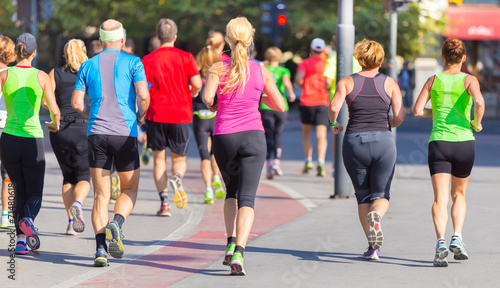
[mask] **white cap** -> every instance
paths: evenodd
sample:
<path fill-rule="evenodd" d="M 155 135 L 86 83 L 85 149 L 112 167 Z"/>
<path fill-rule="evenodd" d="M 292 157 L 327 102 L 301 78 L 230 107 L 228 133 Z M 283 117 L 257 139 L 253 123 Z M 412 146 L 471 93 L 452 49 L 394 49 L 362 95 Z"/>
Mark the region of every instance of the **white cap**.
<path fill-rule="evenodd" d="M 317 52 L 321 52 L 325 49 L 326 45 L 325 41 L 323 39 L 319 38 L 316 38 L 312 40 L 310 47 L 313 51 Z"/>

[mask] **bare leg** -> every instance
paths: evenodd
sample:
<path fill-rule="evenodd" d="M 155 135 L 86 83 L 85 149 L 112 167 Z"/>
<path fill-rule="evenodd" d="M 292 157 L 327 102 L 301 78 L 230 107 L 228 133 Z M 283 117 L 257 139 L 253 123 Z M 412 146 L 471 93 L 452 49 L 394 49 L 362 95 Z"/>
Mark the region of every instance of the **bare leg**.
<path fill-rule="evenodd" d="M 325 159 L 328 145 L 327 136 L 327 126 L 321 125 L 317 125 L 316 128 L 317 145 L 318 153 L 318 159 Z"/>
<path fill-rule="evenodd" d="M 236 237 L 236 231 L 237 209 L 237 199 L 233 198 L 229 198 L 225 200 L 224 207 L 224 215 L 226 230 L 227 237 Z"/>
<path fill-rule="evenodd" d="M 205 183 L 206 187 L 211 187 L 212 185 L 213 172 L 212 171 L 212 161 L 206 159 L 201 161 L 201 171 L 203 179 Z"/>
<path fill-rule="evenodd" d="M 114 207 L 114 214 L 121 214 L 125 219 L 130 214 L 135 204 L 137 197 L 140 172 L 139 168 L 132 171 L 121 172 L 117 172 L 120 178 L 121 188 L 122 193 L 117 200 Z"/>
<path fill-rule="evenodd" d="M 378 199 L 373 202 L 374 203 L 359 204 L 358 207 L 358 216 L 364 232 L 366 236 L 367 237 L 368 237 L 369 227 L 370 227 L 367 219 L 368 212 L 375 211 L 383 218 L 387 211 L 389 207 L 389 201 L 386 199 Z"/>
<path fill-rule="evenodd" d="M 332 154 L 333 162 L 332 160 L 333 166 L 334 169 L 335 167 L 335 157 L 336 141 L 336 136 L 333 132 L 333 127 L 331 127 L 332 135 L 333 135 L 332 138 L 333 142 L 332 140 Z"/>
<path fill-rule="evenodd" d="M 153 151 L 154 166 L 153 170 L 153 174 L 154 180 L 158 193 L 160 193 L 164 191 L 167 191 L 167 184 L 166 161 L 166 150 L 161 150 L 159 151 Z"/>
<path fill-rule="evenodd" d="M 466 214 L 466 203 L 465 196 L 466 188 L 469 178 L 470 177 L 464 178 L 458 178 L 452 176 L 451 187 L 451 197 L 453 203 L 451 209 L 451 216 L 454 228 L 454 232 L 461 234 Z"/>
<path fill-rule="evenodd" d="M 186 156 L 182 156 L 173 152 L 171 152 L 171 157 L 172 163 L 171 174 L 178 173 L 183 176 L 185 175 L 187 167 L 186 158 Z"/>
<path fill-rule="evenodd" d="M 438 173 L 431 176 L 432 183 L 434 191 L 434 202 L 432 208 L 432 215 L 436 234 L 437 238 L 444 238 L 448 217 L 447 205 L 448 205 L 450 193 L 449 188 L 451 175 L 446 173 Z"/>
<path fill-rule="evenodd" d="M 6 182 L 2 182 L 1 195 L 2 205 L 2 209 L 3 211 L 7 211 L 9 210 L 8 205 L 9 200 L 8 199 L 9 196 L 8 191 L 8 183 Z"/>
<path fill-rule="evenodd" d="M 79 181 L 74 188 L 74 193 L 75 201 L 80 201 L 78 202 L 83 203 L 87 197 L 89 193 L 90 189 L 90 184 L 88 181 L 82 180 L 84 181 Z"/>
<path fill-rule="evenodd" d="M 110 197 L 111 192 L 109 188 L 110 186 L 110 170 L 107 170 L 99 168 L 90 168 L 91 175 L 94 187 L 94 203 L 92 213 L 92 222 L 95 234 L 105 233 L 105 228 L 108 223 L 109 219 L 108 212 L 108 208 Z M 118 204 L 118 200 L 115 205 Z"/>
<path fill-rule="evenodd" d="M 69 183 L 67 183 L 62 185 L 62 196 L 65 208 L 67 213 L 68 219 L 73 219 L 72 214 L 71 216 L 70 209 L 71 205 L 75 202 L 74 191 L 75 186 Z"/>
<path fill-rule="evenodd" d="M 312 129 L 312 125 L 308 124 L 302 124 L 302 142 L 304 154 L 305 158 L 312 158 L 312 152 L 313 154 L 312 147 L 312 142 L 310 138 L 311 133 Z"/>
<path fill-rule="evenodd" d="M 238 210 L 236 221 L 236 245 L 240 246 L 244 248 L 245 247 L 254 221 L 254 217 L 255 213 L 253 208 L 247 207 L 243 207 Z"/>

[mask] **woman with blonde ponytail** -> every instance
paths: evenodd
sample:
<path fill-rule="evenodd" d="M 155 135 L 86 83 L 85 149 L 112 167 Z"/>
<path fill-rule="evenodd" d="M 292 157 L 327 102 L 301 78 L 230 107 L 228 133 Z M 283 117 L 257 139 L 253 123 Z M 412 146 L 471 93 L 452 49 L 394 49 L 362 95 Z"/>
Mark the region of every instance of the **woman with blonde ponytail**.
<path fill-rule="evenodd" d="M 88 122 L 88 118 L 78 113 L 72 108 L 71 103 L 72 92 L 76 82 L 78 71 L 83 62 L 87 61 L 87 53 L 85 45 L 83 41 L 78 39 L 72 39 L 64 46 L 64 56 L 67 63 L 62 67 L 53 69 L 49 74 L 54 91 L 57 104 L 60 108 L 61 114 L 61 125 L 59 131 L 50 133 L 50 142 L 57 159 L 63 175 L 62 195 L 67 214 L 69 221 L 66 232 L 67 235 L 75 235 L 85 230 L 85 223 L 82 214 L 81 206 L 90 191 L 90 175 L 88 158 L 86 133 Z"/>
<path fill-rule="evenodd" d="M 243 254 L 254 219 L 254 205 L 255 197 L 266 155 L 266 142 L 259 109 L 259 103 L 263 90 L 267 96 L 262 97 L 262 102 L 272 109 L 283 112 L 286 107 L 284 100 L 276 85 L 272 76 L 268 69 L 248 58 L 248 49 L 253 43 L 254 29 L 248 20 L 244 17 L 239 17 L 231 20 L 226 27 L 226 41 L 231 49 L 231 58 L 214 64 L 210 68 L 203 96 L 203 100 L 211 111 L 217 111 L 215 119 L 213 147 L 214 155 L 224 180 L 226 188 L 226 198 L 224 208 L 224 216 L 228 239 L 223 264 L 231 266 L 231 275 L 246 275 L 243 263 Z M 217 102 L 214 98 L 217 91 Z"/>

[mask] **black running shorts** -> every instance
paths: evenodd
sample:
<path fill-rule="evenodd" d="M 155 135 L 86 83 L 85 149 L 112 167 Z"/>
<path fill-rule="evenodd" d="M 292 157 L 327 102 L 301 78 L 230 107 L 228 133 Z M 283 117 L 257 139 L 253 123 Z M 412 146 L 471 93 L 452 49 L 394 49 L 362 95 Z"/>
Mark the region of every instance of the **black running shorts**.
<path fill-rule="evenodd" d="M 109 170 L 111 170 L 112 164 L 114 162 L 117 171 L 120 172 L 132 171 L 138 169 L 140 166 L 139 154 L 137 146 L 137 138 L 135 137 L 110 135 L 88 135 L 89 163 L 90 168 L 99 168 Z"/>
<path fill-rule="evenodd" d="M 146 130 L 148 141 L 148 147 L 154 151 L 159 151 L 164 150 L 168 147 L 174 153 L 182 156 L 186 156 L 189 142 L 190 134 L 190 124 L 184 124 L 162 123 L 150 121 L 146 121 Z"/>
<path fill-rule="evenodd" d="M 466 178 L 470 175 L 474 163 L 475 153 L 475 140 L 458 142 L 436 141 L 430 141 L 428 147 L 428 163 L 431 176 L 438 173 L 447 173 L 459 178 Z"/>
<path fill-rule="evenodd" d="M 328 106 L 323 105 L 320 105 L 316 106 L 299 106 L 300 116 L 302 124 L 317 125 L 323 125 L 328 126 L 328 118 L 329 120 L 328 111 Z"/>

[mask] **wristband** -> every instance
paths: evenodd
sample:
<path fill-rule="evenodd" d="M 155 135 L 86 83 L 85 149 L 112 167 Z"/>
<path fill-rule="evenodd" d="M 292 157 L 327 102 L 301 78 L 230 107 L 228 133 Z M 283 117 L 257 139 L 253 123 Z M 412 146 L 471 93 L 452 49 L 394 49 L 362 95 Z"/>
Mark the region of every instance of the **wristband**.
<path fill-rule="evenodd" d="M 333 126 L 337 125 L 337 121 L 336 121 L 333 123 L 330 122 L 330 119 L 329 122 L 329 126 Z"/>

